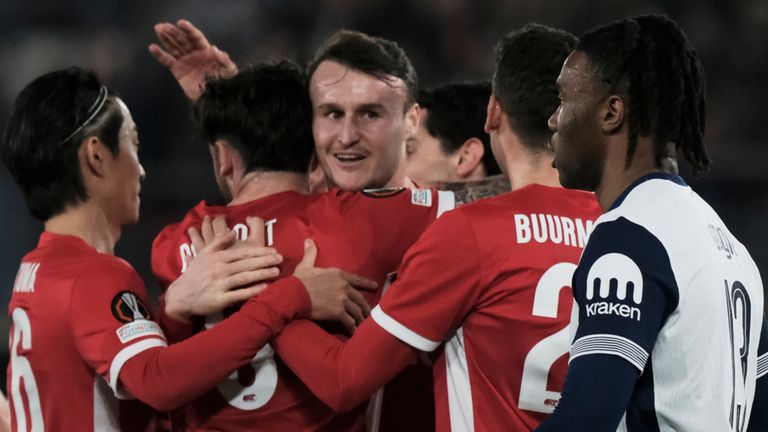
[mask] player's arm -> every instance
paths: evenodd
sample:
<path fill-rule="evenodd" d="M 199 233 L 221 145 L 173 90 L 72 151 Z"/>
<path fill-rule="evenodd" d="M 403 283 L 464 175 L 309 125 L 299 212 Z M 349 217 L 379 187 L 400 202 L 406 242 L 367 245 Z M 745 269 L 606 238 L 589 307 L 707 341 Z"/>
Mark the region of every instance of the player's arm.
<path fill-rule="evenodd" d="M 237 67 L 226 52 L 220 50 L 215 45 L 211 45 L 203 33 L 188 21 L 181 19 L 176 24 L 166 23 L 157 23 L 154 28 L 160 44 L 150 44 L 149 51 L 159 63 L 166 67 L 173 75 L 188 98 L 192 101 L 196 101 L 204 90 L 206 79 L 213 77 L 230 77 L 236 75 L 238 71 Z"/>
<path fill-rule="evenodd" d="M 627 408 L 638 377 L 643 372 L 662 325 L 678 304 L 678 291 L 666 251 L 659 241 L 642 227 L 621 218 L 616 221 L 601 223 L 592 233 L 573 279 L 574 296 L 579 305 L 579 320 L 575 338 L 571 349 L 569 366 L 561 399 L 553 413 L 536 431 L 552 431 L 581 430 L 615 432 Z M 626 288 L 622 295 L 618 292 L 620 288 Z M 645 430 L 644 424 L 638 430 Z"/>
<path fill-rule="evenodd" d="M 250 359 L 290 320 L 300 318 L 330 319 L 345 322 L 361 319 L 367 308 L 362 296 L 349 285 L 370 287 L 373 282 L 338 271 L 305 270 L 310 266 L 303 261 L 293 277 L 276 282 L 242 306 L 240 310 L 213 328 L 167 348 L 165 340 L 157 324 L 144 318 L 146 293 L 135 272 L 125 270 L 116 278 L 114 270 L 89 273 L 81 277 L 72 300 L 73 317 L 72 322 L 79 349 L 85 360 L 105 378 L 118 397 L 135 397 L 159 410 L 170 410 L 197 397 Z M 196 283 L 194 268 L 205 260 L 194 260 L 188 271 L 174 283 Z M 87 288 L 110 286 L 109 295 L 115 295 L 111 300 Z M 94 304 L 99 306 L 111 304 L 114 317 L 104 316 L 102 309 L 94 310 Z M 310 242 L 305 259 L 314 260 L 313 247 Z M 122 319 L 125 324 L 116 329 L 114 319 Z M 305 289 L 303 281 L 312 286 Z"/>
<path fill-rule="evenodd" d="M 441 190 L 454 192 L 455 197 L 455 204 L 457 207 L 480 199 L 493 197 L 511 191 L 511 185 L 509 179 L 504 175 L 500 174 L 495 176 L 490 176 L 484 179 L 470 182 L 452 182 L 435 184 L 434 187 Z"/>
<path fill-rule="evenodd" d="M 372 316 L 364 322 L 346 343 L 328 334 L 311 322 L 300 321 L 291 323 L 272 343 L 280 357 L 317 397 L 334 410 L 343 411 L 357 406 L 416 359 L 417 353 L 432 351 L 439 347 L 444 338 L 458 327 L 460 321 L 477 302 L 481 274 L 476 243 L 462 215 L 452 211 L 435 222 L 406 254 L 397 280 L 384 294 L 379 304 L 372 312 Z"/>
<path fill-rule="evenodd" d="M 748 431 L 764 431 L 768 430 L 768 323 L 764 316 L 758 347 L 757 374 L 757 378 L 753 403 Z"/>

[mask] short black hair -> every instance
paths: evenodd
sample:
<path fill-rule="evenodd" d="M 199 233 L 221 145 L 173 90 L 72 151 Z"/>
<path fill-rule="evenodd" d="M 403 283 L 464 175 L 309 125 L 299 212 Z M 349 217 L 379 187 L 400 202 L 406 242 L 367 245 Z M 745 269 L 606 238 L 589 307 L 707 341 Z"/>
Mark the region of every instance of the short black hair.
<path fill-rule="evenodd" d="M 647 15 L 615 22 L 584 33 L 576 49 L 585 53 L 602 84 L 609 92 L 621 94 L 628 98 L 629 141 L 626 163 L 630 163 L 635 150 L 638 136 L 650 136 L 654 140 L 657 163 L 669 156 L 666 143 L 674 143 L 692 165 L 695 174 L 706 171 L 711 163 L 703 141 L 705 125 L 705 82 L 703 70 L 697 53 L 683 32 L 675 22 L 665 16 Z"/>
<path fill-rule="evenodd" d="M 18 95 L 14 103 L 12 112 L 4 130 L 0 150 L 0 156 L 21 189 L 30 212 L 35 218 L 45 221 L 65 210 L 67 206 L 87 200 L 88 196 L 83 181 L 78 156 L 79 145 L 89 136 L 97 136 L 115 156 L 119 153 L 119 132 L 124 120 L 115 98 L 116 92 L 104 87 L 93 72 L 76 67 L 46 73 L 32 81 Z M 107 96 L 103 104 L 94 104 L 102 97 Z"/>
<path fill-rule="evenodd" d="M 426 128 L 430 135 L 438 139 L 444 154 L 449 155 L 455 153 L 469 138 L 479 138 L 483 143 L 484 151 L 482 162 L 487 176 L 495 175 L 501 172 L 490 148 L 490 138 L 484 129 L 487 102 L 492 92 L 490 81 L 483 82 L 473 82 L 448 84 L 419 92 L 418 102 L 421 108 L 427 109 Z"/>
<path fill-rule="evenodd" d="M 205 90 L 193 108 L 193 117 L 204 137 L 210 144 L 222 138 L 229 141 L 240 155 L 247 171 L 280 171 L 306 173 L 314 148 L 312 132 L 312 107 L 306 87 L 306 79 L 300 68 L 294 62 L 282 61 L 276 64 L 260 64 L 243 70 L 231 78 L 214 79 L 207 82 Z"/>
<path fill-rule="evenodd" d="M 350 68 L 372 76 L 384 82 L 391 81 L 391 77 L 400 78 L 405 82 L 407 92 L 406 109 L 416 101 L 419 86 L 417 74 L 410 60 L 403 49 L 395 42 L 382 38 L 367 35 L 358 31 L 346 30 L 339 30 L 324 42 L 318 49 L 307 67 L 307 77 L 310 79 L 320 64 L 327 60 L 336 62 Z"/>
<path fill-rule="evenodd" d="M 568 32 L 539 24 L 528 24 L 522 28 L 507 34 L 496 44 L 496 64 L 493 79 L 493 92 L 510 121 L 513 129 L 527 147 L 536 150 L 548 149 L 552 133 L 546 123 L 559 104 L 556 81 L 565 59 L 576 46 L 577 38 Z"/>

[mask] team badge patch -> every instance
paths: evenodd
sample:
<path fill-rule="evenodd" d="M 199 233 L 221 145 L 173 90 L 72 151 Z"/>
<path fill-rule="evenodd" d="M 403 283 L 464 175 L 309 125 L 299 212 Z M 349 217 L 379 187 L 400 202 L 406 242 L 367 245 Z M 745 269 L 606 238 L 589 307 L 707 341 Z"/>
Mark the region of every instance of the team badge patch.
<path fill-rule="evenodd" d="M 119 293 L 113 298 L 111 306 L 112 313 L 118 321 L 125 323 L 130 323 L 139 320 L 147 320 L 151 319 L 149 308 L 133 293 L 129 291 L 124 291 Z"/>
<path fill-rule="evenodd" d="M 406 189 L 401 187 L 402 188 L 387 188 L 367 189 L 363 189 L 362 192 L 364 195 L 373 198 L 385 198 L 389 197 L 394 196 L 404 191 Z"/>
<path fill-rule="evenodd" d="M 432 203 L 432 194 L 430 189 L 411 189 L 412 197 L 412 204 L 427 207 L 431 207 Z"/>

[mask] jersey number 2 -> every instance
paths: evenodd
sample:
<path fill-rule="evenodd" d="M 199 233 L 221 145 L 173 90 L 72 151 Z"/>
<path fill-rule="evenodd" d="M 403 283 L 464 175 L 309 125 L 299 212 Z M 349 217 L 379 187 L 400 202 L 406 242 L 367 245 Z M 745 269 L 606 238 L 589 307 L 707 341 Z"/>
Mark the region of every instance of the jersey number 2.
<path fill-rule="evenodd" d="M 530 411 L 545 413 L 552 413 L 560 397 L 560 392 L 547 390 L 547 383 L 550 369 L 556 360 L 567 353 L 570 345 L 569 329 L 567 325 L 563 329 L 541 340 L 530 350 L 525 359 L 521 382 L 519 408 Z M 572 263 L 565 262 L 552 265 L 541 277 L 536 288 L 532 315 L 540 317 L 557 318 L 560 290 L 564 287 L 570 288 L 572 277 L 577 265 Z"/>
<path fill-rule="evenodd" d="M 32 348 L 31 338 L 32 334 L 30 321 L 26 311 L 20 308 L 15 308 L 12 312 L 13 327 L 10 340 L 11 352 L 11 385 L 10 390 L 16 422 L 17 430 L 22 431 L 43 432 L 45 428 L 37 385 L 30 362 L 27 358 L 19 354 L 19 343 L 22 350 L 28 350 Z M 25 406 L 21 391 L 22 382 L 28 405 L 28 411 Z M 28 430 L 27 419 L 30 424 Z"/>

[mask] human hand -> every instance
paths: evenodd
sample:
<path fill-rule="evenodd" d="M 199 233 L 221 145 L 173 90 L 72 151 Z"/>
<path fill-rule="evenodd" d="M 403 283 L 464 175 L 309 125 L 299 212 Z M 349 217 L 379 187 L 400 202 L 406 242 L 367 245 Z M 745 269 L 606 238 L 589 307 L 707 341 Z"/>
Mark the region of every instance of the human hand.
<path fill-rule="evenodd" d="M 157 23 L 154 28 L 162 47 L 155 43 L 150 44 L 149 51 L 159 63 L 169 69 L 190 101 L 196 101 L 204 91 L 206 79 L 210 77 L 220 77 L 227 78 L 237 74 L 238 69 L 227 53 L 212 45 L 201 31 L 187 20 L 181 19 L 175 25 L 171 23 Z"/>
<path fill-rule="evenodd" d="M 250 217 L 246 219 L 251 235 L 246 241 L 238 241 L 235 236 L 235 232 L 227 230 L 225 218 L 221 216 L 212 220 L 208 217 L 204 218 L 200 233 L 194 227 L 188 230 L 194 250 L 199 251 L 191 261 L 186 271 L 174 282 L 170 285 L 165 295 L 165 310 L 167 315 L 178 321 L 188 321 L 192 315 L 205 316 L 218 312 L 229 306 L 246 300 L 266 288 L 266 281 L 274 279 L 280 272 L 276 266 L 282 262 L 282 257 L 275 249 L 264 247 L 264 225 L 262 219 Z"/>
<path fill-rule="evenodd" d="M 316 320 L 333 320 L 341 322 L 351 334 L 357 326 L 370 314 L 370 307 L 362 295 L 358 290 L 374 291 L 378 288 L 375 281 L 335 268 L 324 269 L 315 267 L 315 262 L 317 255 L 317 249 L 315 243 L 309 239 L 305 241 L 304 256 L 302 260 L 296 267 L 294 274 L 304 284 L 312 303 L 312 312 L 310 318 Z"/>

